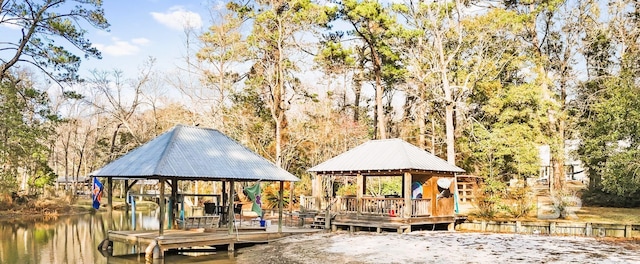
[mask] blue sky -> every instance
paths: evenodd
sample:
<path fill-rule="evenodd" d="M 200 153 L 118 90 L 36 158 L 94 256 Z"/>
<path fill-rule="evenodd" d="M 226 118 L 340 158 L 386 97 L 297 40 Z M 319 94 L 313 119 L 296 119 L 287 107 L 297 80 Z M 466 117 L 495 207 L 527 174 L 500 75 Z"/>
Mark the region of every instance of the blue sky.
<path fill-rule="evenodd" d="M 198 33 L 207 28 L 211 24 L 209 12 L 214 6 L 222 4 L 220 2 L 197 0 L 134 0 L 132 1 L 104 1 L 105 14 L 111 26 L 108 31 L 101 31 L 91 27 L 84 28 L 88 31 L 87 36 L 102 53 L 102 60 L 92 59 L 85 59 L 82 63 L 81 76 L 86 77 L 92 69 L 105 70 L 119 69 L 124 71 L 126 77 L 135 77 L 137 70 L 150 56 L 157 59 L 156 70 L 168 70 L 183 62 L 183 58 L 186 54 L 184 26 L 189 25 Z"/>

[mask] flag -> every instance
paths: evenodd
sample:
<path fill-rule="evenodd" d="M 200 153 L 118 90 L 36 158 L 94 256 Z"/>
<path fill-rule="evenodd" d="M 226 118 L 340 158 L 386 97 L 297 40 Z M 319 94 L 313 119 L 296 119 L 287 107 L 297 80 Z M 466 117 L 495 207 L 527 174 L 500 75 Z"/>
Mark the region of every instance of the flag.
<path fill-rule="evenodd" d="M 93 202 L 93 208 L 97 209 L 101 208 L 100 207 L 101 198 L 103 190 L 103 186 L 102 183 L 100 183 L 97 177 L 94 177 L 93 180 L 92 194 Z"/>
<path fill-rule="evenodd" d="M 260 185 L 261 184 L 257 183 L 256 184 L 250 187 L 245 188 L 245 193 L 248 197 L 253 203 L 252 207 L 252 211 L 256 212 L 260 218 L 261 216 L 262 218 L 261 199 L 260 189 Z"/>

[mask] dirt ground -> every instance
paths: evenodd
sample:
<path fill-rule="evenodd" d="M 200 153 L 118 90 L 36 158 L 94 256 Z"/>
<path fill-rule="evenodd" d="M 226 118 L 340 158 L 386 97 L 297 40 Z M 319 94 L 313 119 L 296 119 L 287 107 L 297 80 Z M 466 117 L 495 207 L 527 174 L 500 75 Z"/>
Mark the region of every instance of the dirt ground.
<path fill-rule="evenodd" d="M 640 243 L 632 241 L 620 241 L 598 240 L 592 238 L 525 235 L 448 232 L 430 232 L 426 231 L 407 234 L 384 233 L 380 234 L 362 232 L 351 234 L 345 232 L 333 233 L 324 233 L 296 236 L 265 244 L 239 250 L 236 263 L 307 263 L 311 264 L 322 263 L 438 263 L 607 263 L 640 263 Z"/>

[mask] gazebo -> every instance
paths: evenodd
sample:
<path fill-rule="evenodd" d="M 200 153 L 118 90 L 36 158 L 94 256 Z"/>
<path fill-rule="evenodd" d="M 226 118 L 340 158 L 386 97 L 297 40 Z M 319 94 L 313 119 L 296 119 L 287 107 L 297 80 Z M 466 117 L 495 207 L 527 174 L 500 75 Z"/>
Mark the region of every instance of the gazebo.
<path fill-rule="evenodd" d="M 171 186 L 170 205 L 176 201 L 178 194 L 178 181 L 222 181 L 223 202 L 228 208 L 227 212 L 233 212 L 234 182 L 264 181 L 280 181 L 280 195 L 278 233 L 282 231 L 282 212 L 283 182 L 288 181 L 299 181 L 297 177 L 282 169 L 215 129 L 178 125 L 145 144 L 135 149 L 92 173 L 91 176 L 106 178 L 107 202 L 110 212 L 112 208 L 112 183 L 113 179 L 125 181 L 127 191 L 139 180 L 158 180 L 159 188 L 159 202 L 160 210 L 158 235 L 162 237 L 165 227 L 165 188 L 167 184 Z M 175 222 L 177 209 L 170 206 L 169 218 Z M 233 232 L 234 225 L 229 223 L 229 233 Z"/>
<path fill-rule="evenodd" d="M 381 229 L 396 229 L 400 232 L 410 232 L 413 226 L 420 226 L 442 224 L 453 224 L 455 220 L 455 211 L 456 173 L 461 173 L 465 171 L 428 152 L 400 139 L 388 139 L 384 140 L 371 140 L 350 150 L 309 169 L 316 174 L 313 184 L 312 196 L 301 201 L 302 210 L 323 212 L 331 218 L 331 227 L 335 229 L 340 226 L 347 226 L 351 229 L 363 227 Z M 391 195 L 374 197 L 366 195 L 367 179 L 375 176 L 383 177 L 398 176 L 402 177 L 401 193 L 396 196 Z M 334 196 L 332 188 L 323 188 L 323 176 L 356 176 L 356 196 Z"/>

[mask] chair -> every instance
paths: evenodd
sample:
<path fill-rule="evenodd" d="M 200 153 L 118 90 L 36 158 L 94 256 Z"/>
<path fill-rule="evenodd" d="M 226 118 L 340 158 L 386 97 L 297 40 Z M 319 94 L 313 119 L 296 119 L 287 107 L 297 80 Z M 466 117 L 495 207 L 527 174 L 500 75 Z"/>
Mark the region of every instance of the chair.
<path fill-rule="evenodd" d="M 210 215 L 217 214 L 216 209 L 216 204 L 214 203 L 204 203 L 204 211 L 205 215 Z"/>
<path fill-rule="evenodd" d="M 239 215 L 240 221 L 240 226 L 242 226 L 242 204 L 238 204 L 240 203 L 234 205 L 234 215 L 237 214 Z M 235 216 L 234 217 L 235 219 Z"/>

